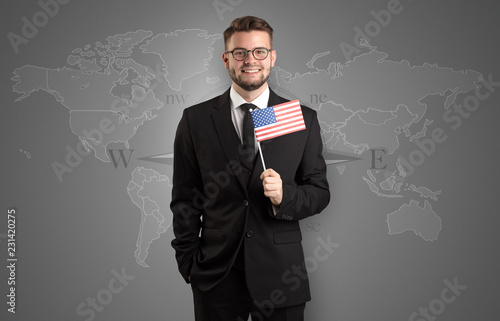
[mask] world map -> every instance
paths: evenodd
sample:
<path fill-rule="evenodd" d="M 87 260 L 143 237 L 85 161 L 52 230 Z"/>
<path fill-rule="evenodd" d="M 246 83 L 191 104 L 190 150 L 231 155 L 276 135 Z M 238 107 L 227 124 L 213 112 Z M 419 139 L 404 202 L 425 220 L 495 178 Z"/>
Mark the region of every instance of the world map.
<path fill-rule="evenodd" d="M 441 102 L 443 113 L 454 103 L 459 95 L 476 89 L 484 78 L 482 74 L 471 70 L 454 70 L 430 64 L 415 66 L 406 61 L 391 61 L 388 54 L 364 42 L 368 52 L 360 54 L 344 64 L 328 61 L 329 52 L 321 52 L 303 63 L 311 70 L 306 73 L 292 73 L 277 66 L 271 72 L 269 84 L 277 93 L 291 99 L 298 99 L 318 112 L 327 163 L 336 167 L 339 175 L 343 175 L 350 164 L 329 159 L 329 155 L 343 155 L 350 160 L 365 158 L 375 148 L 383 147 L 380 151 L 387 157 L 386 166 L 374 167 L 356 175 L 366 183 L 367 190 L 380 198 L 399 202 L 392 212 L 386 214 L 389 236 L 409 231 L 427 242 L 437 240 L 442 227 L 442 221 L 433 208 L 442 192 L 413 184 L 404 159 L 397 156 L 403 145 L 429 136 L 426 128 L 435 121 L 429 114 L 427 101 L 431 98 Z M 227 75 L 221 74 L 215 48 L 222 48 L 222 35 L 199 29 L 187 29 L 153 35 L 152 31 L 140 30 L 110 36 L 106 39 L 74 49 L 67 57 L 66 64 L 56 69 L 30 65 L 21 66 L 13 70 L 13 92 L 20 94 L 16 101 L 20 101 L 40 91 L 53 96 L 56 102 L 68 109 L 70 130 L 78 137 L 80 150 L 90 154 L 103 163 L 117 162 L 108 145 L 119 143 L 130 149 L 130 141 L 146 126 L 168 126 L 175 129 L 179 118 L 158 121 L 159 110 L 167 107 L 178 111 L 194 103 L 220 93 L 228 88 Z M 150 245 L 170 228 L 173 217 L 169 207 L 171 192 L 171 178 L 155 169 L 139 166 L 131 171 L 128 186 L 122 186 L 141 213 L 141 221 L 134 255 L 138 264 L 145 267 Z M 72 164 L 53 161 L 52 168 L 60 183 L 73 171 Z M 158 157 L 171 157 L 170 151 L 158 146 Z M 125 154 L 120 157 L 125 163 Z"/>

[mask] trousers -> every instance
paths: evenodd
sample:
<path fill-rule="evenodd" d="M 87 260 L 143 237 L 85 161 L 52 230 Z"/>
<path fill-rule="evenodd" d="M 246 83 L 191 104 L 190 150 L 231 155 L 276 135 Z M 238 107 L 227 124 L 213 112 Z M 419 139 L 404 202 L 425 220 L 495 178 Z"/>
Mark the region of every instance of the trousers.
<path fill-rule="evenodd" d="M 252 321 L 304 321 L 304 317 L 305 303 L 295 306 L 280 308 L 275 308 L 270 300 L 265 303 L 261 303 L 254 301 L 251 297 L 246 284 L 244 270 L 233 267 L 224 279 L 213 288 L 207 291 L 201 291 L 195 284 L 191 283 L 193 295 L 195 314 L 195 321 L 247 321 L 250 315 Z"/>

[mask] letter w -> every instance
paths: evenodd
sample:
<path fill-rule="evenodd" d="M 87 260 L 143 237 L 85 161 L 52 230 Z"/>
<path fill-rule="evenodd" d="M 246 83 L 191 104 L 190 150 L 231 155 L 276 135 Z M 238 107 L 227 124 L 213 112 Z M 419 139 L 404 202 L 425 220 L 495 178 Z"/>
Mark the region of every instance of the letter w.
<path fill-rule="evenodd" d="M 178 103 L 185 103 L 188 96 L 188 94 L 184 95 L 175 95 L 175 97 Z"/>
<path fill-rule="evenodd" d="M 114 149 L 108 149 L 108 152 L 110 156 L 115 168 L 117 168 L 120 162 L 120 160 L 123 161 L 124 167 L 127 168 L 131 155 L 134 150 L 129 150 L 130 152 L 128 159 L 125 159 L 124 150 L 125 149 L 118 149 L 118 151 L 120 155 L 118 159 L 115 158 L 115 156 Z"/>

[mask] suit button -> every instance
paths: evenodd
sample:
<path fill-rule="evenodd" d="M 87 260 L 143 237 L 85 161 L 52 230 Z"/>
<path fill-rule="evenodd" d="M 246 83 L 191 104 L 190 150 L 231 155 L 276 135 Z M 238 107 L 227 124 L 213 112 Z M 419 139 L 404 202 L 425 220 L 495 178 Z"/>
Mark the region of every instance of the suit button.
<path fill-rule="evenodd" d="M 249 202 L 246 200 L 244 200 L 243 204 L 244 202 L 244 206 L 249 206 Z"/>
<path fill-rule="evenodd" d="M 253 231 L 249 230 L 248 232 L 247 230 L 246 237 L 251 238 L 253 235 Z"/>

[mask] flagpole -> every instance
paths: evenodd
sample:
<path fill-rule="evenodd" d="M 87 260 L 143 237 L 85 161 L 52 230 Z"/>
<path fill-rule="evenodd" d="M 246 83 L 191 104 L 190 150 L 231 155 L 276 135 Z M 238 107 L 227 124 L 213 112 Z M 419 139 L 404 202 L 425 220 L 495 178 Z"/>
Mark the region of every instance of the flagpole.
<path fill-rule="evenodd" d="M 264 171 L 265 169 L 266 171 L 266 168 L 262 152 L 260 142 L 257 142 L 258 146 L 259 152 L 261 159 Z"/>

